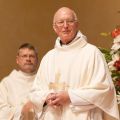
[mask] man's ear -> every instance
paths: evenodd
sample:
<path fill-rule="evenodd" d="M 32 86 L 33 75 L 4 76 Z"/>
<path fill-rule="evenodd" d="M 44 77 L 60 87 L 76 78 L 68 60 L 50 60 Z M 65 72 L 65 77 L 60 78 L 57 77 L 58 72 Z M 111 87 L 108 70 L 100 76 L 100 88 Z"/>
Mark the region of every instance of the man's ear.
<path fill-rule="evenodd" d="M 53 24 L 53 29 L 56 33 L 57 31 L 55 24 L 54 26 Z"/>
<path fill-rule="evenodd" d="M 16 64 L 18 64 L 18 54 L 16 57 Z"/>
<path fill-rule="evenodd" d="M 77 22 L 76 24 L 78 31 L 79 29 L 79 22 Z"/>

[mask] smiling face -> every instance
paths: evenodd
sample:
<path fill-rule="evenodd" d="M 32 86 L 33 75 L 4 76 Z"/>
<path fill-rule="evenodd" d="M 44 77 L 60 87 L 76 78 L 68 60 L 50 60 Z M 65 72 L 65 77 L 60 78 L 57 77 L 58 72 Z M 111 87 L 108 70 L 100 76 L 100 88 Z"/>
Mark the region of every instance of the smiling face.
<path fill-rule="evenodd" d="M 78 23 L 76 15 L 71 9 L 64 7 L 60 9 L 55 13 L 53 23 L 53 28 L 54 30 L 60 38 L 62 43 L 65 44 L 66 44 L 72 41 L 75 37 L 77 33 L 78 29 Z"/>
<path fill-rule="evenodd" d="M 36 71 L 38 63 L 38 59 L 37 55 L 34 50 L 27 48 L 24 48 L 20 49 L 16 58 L 16 62 L 18 65 L 20 70 L 26 73 L 32 73 Z"/>

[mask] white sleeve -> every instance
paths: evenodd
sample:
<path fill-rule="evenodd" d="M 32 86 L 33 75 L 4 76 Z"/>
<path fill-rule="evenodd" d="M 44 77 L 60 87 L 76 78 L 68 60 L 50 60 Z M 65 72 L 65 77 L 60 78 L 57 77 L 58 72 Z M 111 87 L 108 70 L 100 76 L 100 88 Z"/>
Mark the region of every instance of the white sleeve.
<path fill-rule="evenodd" d="M 3 82 L 1 82 L 0 85 L 0 120 L 11 120 L 11 117 L 12 119 L 14 114 L 14 110 L 13 106 L 10 105 L 7 99 L 7 90 Z"/>

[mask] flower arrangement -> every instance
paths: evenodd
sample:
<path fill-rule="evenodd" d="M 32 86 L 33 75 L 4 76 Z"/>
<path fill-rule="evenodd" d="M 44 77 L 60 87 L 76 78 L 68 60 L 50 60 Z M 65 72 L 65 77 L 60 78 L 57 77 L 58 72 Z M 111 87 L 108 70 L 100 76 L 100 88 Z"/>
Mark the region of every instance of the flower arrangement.
<path fill-rule="evenodd" d="M 113 37 L 113 46 L 112 44 L 111 50 L 107 50 L 103 48 L 100 48 L 101 52 L 105 55 L 105 58 L 108 64 L 109 69 L 111 73 L 112 79 L 114 83 L 116 91 L 118 103 L 120 103 L 120 27 L 116 28 L 111 32 L 112 39 Z"/>

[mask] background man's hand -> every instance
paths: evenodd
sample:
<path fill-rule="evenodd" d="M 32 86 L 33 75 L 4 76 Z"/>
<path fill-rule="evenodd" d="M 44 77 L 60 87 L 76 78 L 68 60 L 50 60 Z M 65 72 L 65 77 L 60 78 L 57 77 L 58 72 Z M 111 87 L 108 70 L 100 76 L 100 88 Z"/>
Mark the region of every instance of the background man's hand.
<path fill-rule="evenodd" d="M 24 105 L 22 109 L 21 116 L 22 120 L 33 120 L 35 117 L 35 105 L 31 102 L 30 101 L 28 102 Z"/>

